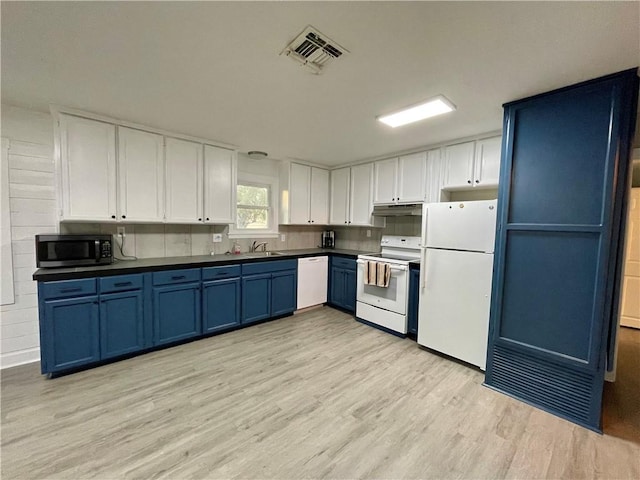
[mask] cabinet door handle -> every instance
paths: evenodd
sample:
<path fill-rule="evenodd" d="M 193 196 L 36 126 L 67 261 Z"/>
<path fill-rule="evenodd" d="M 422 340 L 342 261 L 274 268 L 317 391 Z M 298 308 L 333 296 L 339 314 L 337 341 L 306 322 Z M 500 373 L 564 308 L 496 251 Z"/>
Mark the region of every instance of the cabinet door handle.
<path fill-rule="evenodd" d="M 187 277 L 184 275 L 180 275 L 176 276 L 172 276 L 171 279 L 173 280 L 177 280 L 184 279 Z"/>
<path fill-rule="evenodd" d="M 210 221 L 210 218 L 208 217 L 207 216 L 206 221 Z"/>
<path fill-rule="evenodd" d="M 62 289 L 61 288 L 60 293 L 70 293 L 83 291 L 81 287 L 77 287 L 75 288 L 68 288 Z"/>
<path fill-rule="evenodd" d="M 111 217 L 112 219 L 116 219 L 116 215 L 111 215 Z"/>
<path fill-rule="evenodd" d="M 130 281 L 126 281 L 128 282 L 122 282 L 114 283 L 115 288 L 116 287 L 120 287 L 132 285 L 132 282 Z"/>
<path fill-rule="evenodd" d="M 476 179 L 475 182 L 477 184 L 479 184 L 479 180 Z"/>
<path fill-rule="evenodd" d="M 471 180 L 468 180 L 467 183 L 470 184 L 471 184 Z"/>

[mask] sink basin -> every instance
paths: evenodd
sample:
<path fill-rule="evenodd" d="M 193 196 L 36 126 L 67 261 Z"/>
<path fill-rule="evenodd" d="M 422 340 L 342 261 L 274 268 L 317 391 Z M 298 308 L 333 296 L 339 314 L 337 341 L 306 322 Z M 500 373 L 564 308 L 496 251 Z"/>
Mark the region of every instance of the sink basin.
<path fill-rule="evenodd" d="M 264 252 L 256 252 L 248 253 L 243 256 L 247 257 L 252 258 L 257 258 L 273 256 L 279 256 L 284 255 L 283 253 L 275 251 L 268 251 Z"/>

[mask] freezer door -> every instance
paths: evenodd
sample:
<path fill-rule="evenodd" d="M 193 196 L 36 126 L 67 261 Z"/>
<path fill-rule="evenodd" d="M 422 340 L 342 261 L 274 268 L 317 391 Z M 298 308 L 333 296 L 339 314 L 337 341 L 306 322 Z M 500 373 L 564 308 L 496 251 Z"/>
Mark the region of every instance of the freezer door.
<path fill-rule="evenodd" d="M 420 267 L 425 270 L 424 285 L 420 290 L 418 329 L 417 343 L 477 366 L 484 370 L 486 366 L 486 358 L 493 261 L 493 254 L 426 249 L 426 263 Z"/>
<path fill-rule="evenodd" d="M 438 248 L 493 253 L 494 249 L 496 222 L 496 200 L 488 201 L 450 202 L 427 204 L 426 246 L 430 248 Z"/>

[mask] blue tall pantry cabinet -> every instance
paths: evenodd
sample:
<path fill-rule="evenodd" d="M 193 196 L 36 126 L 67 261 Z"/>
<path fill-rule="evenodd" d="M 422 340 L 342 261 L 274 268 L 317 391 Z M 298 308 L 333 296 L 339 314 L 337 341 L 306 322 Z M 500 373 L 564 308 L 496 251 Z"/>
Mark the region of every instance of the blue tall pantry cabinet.
<path fill-rule="evenodd" d="M 626 197 L 631 143 L 634 129 L 638 91 L 638 76 L 633 69 L 505 105 L 500 187 L 486 380 L 486 385 L 591 429 L 600 431 L 603 383 L 615 332 L 618 279 L 620 275 Z"/>

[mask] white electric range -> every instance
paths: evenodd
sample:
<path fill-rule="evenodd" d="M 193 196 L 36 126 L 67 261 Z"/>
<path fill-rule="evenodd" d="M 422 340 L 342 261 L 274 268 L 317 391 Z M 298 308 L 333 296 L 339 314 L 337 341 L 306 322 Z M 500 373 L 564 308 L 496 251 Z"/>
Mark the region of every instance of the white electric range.
<path fill-rule="evenodd" d="M 421 237 L 415 236 L 396 236 L 384 235 L 381 240 L 381 253 L 373 254 L 359 255 L 357 262 L 357 291 L 356 318 L 382 328 L 395 334 L 402 335 L 407 335 L 407 317 L 409 286 L 409 264 L 413 261 L 419 261 L 420 253 Z M 389 263 L 391 273 L 388 287 L 381 287 L 374 285 L 366 285 L 364 276 L 365 264 L 369 261 Z"/>

